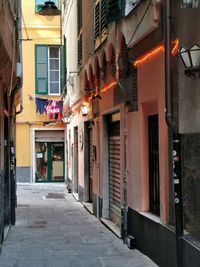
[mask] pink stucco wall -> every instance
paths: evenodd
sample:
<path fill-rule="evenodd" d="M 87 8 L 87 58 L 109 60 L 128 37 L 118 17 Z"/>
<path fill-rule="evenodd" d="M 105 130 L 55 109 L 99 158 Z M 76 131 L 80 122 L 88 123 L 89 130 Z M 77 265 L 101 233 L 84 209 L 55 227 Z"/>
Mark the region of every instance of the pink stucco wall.
<path fill-rule="evenodd" d="M 160 181 L 160 215 L 162 223 L 166 223 L 168 219 L 168 132 L 167 125 L 165 121 L 165 86 L 164 63 L 164 54 L 160 53 L 149 59 L 138 66 L 138 112 L 129 113 L 127 119 L 128 138 L 127 143 L 128 161 L 127 165 L 129 174 L 128 177 L 128 206 L 138 211 L 149 211 L 149 186 L 148 181 L 149 177 L 148 154 L 148 116 L 157 113 L 159 116 L 159 159 Z"/>

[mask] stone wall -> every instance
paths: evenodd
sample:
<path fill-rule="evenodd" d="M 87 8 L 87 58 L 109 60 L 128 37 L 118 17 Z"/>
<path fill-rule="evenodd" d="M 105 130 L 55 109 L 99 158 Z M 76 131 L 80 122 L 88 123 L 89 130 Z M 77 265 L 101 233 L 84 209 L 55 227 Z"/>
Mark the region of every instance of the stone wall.
<path fill-rule="evenodd" d="M 184 225 L 185 229 L 189 232 L 189 235 L 196 239 L 200 242 L 200 134 L 188 134 L 182 136 L 182 168 L 183 190 L 183 201 L 184 221 Z"/>

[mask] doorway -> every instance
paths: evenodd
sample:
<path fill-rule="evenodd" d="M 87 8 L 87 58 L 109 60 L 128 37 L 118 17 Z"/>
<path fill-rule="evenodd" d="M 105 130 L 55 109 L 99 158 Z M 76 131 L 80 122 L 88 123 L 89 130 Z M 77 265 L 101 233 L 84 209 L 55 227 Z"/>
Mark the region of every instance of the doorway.
<path fill-rule="evenodd" d="M 36 158 L 36 182 L 63 182 L 64 180 L 64 143 L 62 142 L 36 142 L 35 144 Z"/>
<path fill-rule="evenodd" d="M 121 201 L 120 203 L 121 195 L 121 185 L 120 176 L 121 172 L 120 159 L 120 128 L 119 113 L 115 114 L 112 114 L 108 119 L 108 167 L 109 173 L 108 171 L 109 179 L 109 217 L 112 222 L 119 227 L 121 227 Z"/>
<path fill-rule="evenodd" d="M 74 148 L 73 159 L 73 193 L 78 194 L 78 183 L 79 185 L 78 178 L 78 171 L 79 173 L 78 166 L 78 160 L 79 162 L 78 155 L 78 127 L 74 127 L 74 145 L 73 150 Z"/>
<path fill-rule="evenodd" d="M 158 124 L 158 116 L 157 114 L 148 117 L 148 125 L 149 145 L 149 194 L 150 212 L 151 212 L 159 216 L 160 214 L 160 188 L 159 167 L 159 145 Z"/>

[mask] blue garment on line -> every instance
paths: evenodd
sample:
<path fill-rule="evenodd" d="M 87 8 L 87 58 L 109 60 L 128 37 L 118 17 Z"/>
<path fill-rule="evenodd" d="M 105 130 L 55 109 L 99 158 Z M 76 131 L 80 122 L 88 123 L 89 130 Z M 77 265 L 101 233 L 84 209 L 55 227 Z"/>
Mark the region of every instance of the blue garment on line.
<path fill-rule="evenodd" d="M 48 99 L 43 99 L 36 97 L 35 101 L 36 103 L 36 112 L 42 114 L 46 111 L 45 108 L 48 103 Z"/>

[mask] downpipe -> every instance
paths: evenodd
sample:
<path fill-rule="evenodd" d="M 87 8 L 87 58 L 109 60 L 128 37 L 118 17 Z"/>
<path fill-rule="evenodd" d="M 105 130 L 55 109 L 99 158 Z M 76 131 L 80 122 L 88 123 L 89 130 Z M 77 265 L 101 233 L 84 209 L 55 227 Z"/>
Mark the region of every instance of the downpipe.
<path fill-rule="evenodd" d="M 181 143 L 180 134 L 175 134 L 175 126 L 176 124 L 173 117 L 172 106 L 172 59 L 171 50 L 172 52 L 171 43 L 172 39 L 171 38 L 171 0 L 163 0 L 164 4 L 164 18 L 165 34 L 164 38 L 165 46 L 165 99 L 166 111 L 165 116 L 166 122 L 168 126 L 170 148 L 169 155 L 169 160 L 172 167 L 170 170 L 170 177 L 173 183 L 174 191 L 175 218 L 176 250 L 176 261 L 177 267 L 182 267 L 182 255 L 181 240 L 183 236 L 183 211 L 182 207 L 183 207 L 182 201 L 181 172 Z"/>

